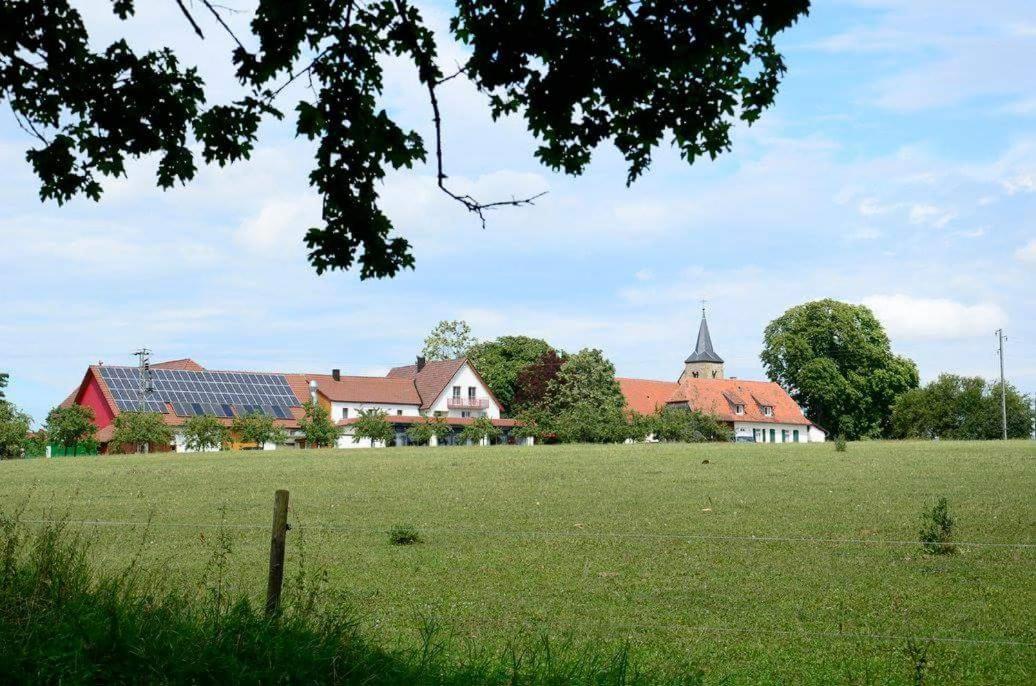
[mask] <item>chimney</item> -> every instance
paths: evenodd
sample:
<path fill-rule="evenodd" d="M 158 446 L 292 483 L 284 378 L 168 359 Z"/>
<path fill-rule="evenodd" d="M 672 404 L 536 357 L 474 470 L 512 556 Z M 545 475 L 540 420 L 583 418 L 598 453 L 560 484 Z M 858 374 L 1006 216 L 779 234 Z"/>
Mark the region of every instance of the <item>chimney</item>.
<path fill-rule="evenodd" d="M 336 369 L 332 369 L 332 377 L 335 381 L 339 381 L 341 380 L 341 376 L 340 369 L 334 368 Z"/>
<path fill-rule="evenodd" d="M 309 382 L 310 395 L 310 399 L 313 403 L 317 403 L 317 383 L 314 379 Z"/>
<path fill-rule="evenodd" d="M 422 371 L 426 364 L 426 358 L 423 356 L 418 356 L 416 359 L 416 369 L 418 373 Z"/>

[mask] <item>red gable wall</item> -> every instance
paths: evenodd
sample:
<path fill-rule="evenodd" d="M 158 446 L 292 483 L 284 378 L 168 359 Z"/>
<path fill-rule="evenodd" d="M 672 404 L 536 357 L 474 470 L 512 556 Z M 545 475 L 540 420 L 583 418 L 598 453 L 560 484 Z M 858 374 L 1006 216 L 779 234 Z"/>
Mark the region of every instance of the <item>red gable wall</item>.
<path fill-rule="evenodd" d="M 89 375 L 84 388 L 81 393 L 77 404 L 89 407 L 94 411 L 95 423 L 98 428 L 103 428 L 111 423 L 114 419 L 114 415 L 106 400 L 95 375 L 91 373 Z"/>

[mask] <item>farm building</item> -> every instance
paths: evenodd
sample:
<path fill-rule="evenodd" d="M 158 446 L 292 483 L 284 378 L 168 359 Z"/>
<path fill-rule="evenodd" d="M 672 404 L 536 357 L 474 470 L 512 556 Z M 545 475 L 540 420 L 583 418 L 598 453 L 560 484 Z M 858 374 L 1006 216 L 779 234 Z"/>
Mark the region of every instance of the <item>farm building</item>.
<path fill-rule="evenodd" d="M 519 422 L 501 418 L 500 404 L 466 358 L 427 362 L 419 357 L 414 365 L 393 368 L 386 377 L 343 376 L 337 369 L 328 374 L 271 373 L 208 370 L 190 358 L 158 363 L 146 367 L 97 364 L 90 366 L 77 387 L 61 405 L 79 404 L 92 408 L 97 428 L 94 438 L 105 452 L 113 435 L 115 418 L 121 412 L 143 409 L 160 413 L 166 424 L 174 427 L 175 439 L 166 449 L 181 452 L 188 450 L 182 433 L 176 430 L 191 416 L 212 415 L 229 427 L 234 418 L 257 412 L 265 414 L 287 432 L 287 447 L 305 447 L 298 421 L 304 417 L 302 403 L 311 399 L 324 406 L 342 431 L 337 447 L 370 447 L 369 441 L 354 442 L 350 429 L 360 410 L 381 409 L 396 430 L 396 444 L 407 445 L 406 428 L 426 417 L 439 417 L 456 430 L 483 416 L 503 431 L 501 441 L 511 441 L 509 433 Z M 267 444 L 258 448 L 275 449 L 277 445 Z"/>
<path fill-rule="evenodd" d="M 646 415 L 664 407 L 682 407 L 710 414 L 729 426 L 734 433 L 735 440 L 751 442 L 781 443 L 796 442 L 820 442 L 826 440 L 826 432 L 808 420 L 798 405 L 780 385 L 769 381 L 751 381 L 724 377 L 724 361 L 714 350 L 706 318 L 703 311 L 695 348 L 685 361 L 683 370 L 676 382 L 627 378 L 617 378 L 629 409 Z"/>

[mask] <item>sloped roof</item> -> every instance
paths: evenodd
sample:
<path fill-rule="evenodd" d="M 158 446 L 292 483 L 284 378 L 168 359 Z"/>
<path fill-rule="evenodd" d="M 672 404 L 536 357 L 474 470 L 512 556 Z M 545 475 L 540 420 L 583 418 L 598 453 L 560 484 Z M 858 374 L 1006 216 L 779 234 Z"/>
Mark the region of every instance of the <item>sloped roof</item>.
<path fill-rule="evenodd" d="M 679 385 L 675 382 L 628 378 L 618 377 L 617 380 L 625 398 L 628 409 L 632 410 L 641 414 L 651 414 L 659 408 L 664 406 L 678 389 Z"/>
<path fill-rule="evenodd" d="M 386 419 L 390 424 L 413 424 L 429 421 L 429 418 L 424 416 L 402 415 L 398 416 L 387 416 Z M 444 417 L 439 420 L 451 426 L 466 426 L 474 422 L 476 418 L 450 417 Z M 489 419 L 494 426 L 504 428 L 514 427 L 520 425 L 519 420 L 502 418 L 503 419 Z M 356 423 L 361 418 L 357 417 L 352 417 L 337 421 L 337 426 L 342 427 L 346 427 Z"/>
<path fill-rule="evenodd" d="M 788 393 L 777 383 L 766 381 L 752 381 L 737 379 L 720 379 L 686 378 L 680 383 L 679 391 L 669 400 L 670 405 L 687 403 L 690 408 L 710 414 L 723 421 L 774 423 L 809 425 L 811 423 Z M 738 404 L 744 405 L 744 415 L 737 415 L 734 408 Z M 772 416 L 765 416 L 763 406 L 772 407 Z M 748 396 L 755 401 L 738 403 L 736 399 L 744 400 Z"/>
<path fill-rule="evenodd" d="M 182 359 L 167 361 L 150 365 L 154 369 L 176 370 L 187 371 L 205 371 L 205 368 L 191 358 L 182 358 Z"/>
<path fill-rule="evenodd" d="M 441 394 L 448 384 L 467 361 L 466 357 L 450 360 L 430 361 L 418 372 L 417 365 L 409 365 L 393 368 L 387 373 L 387 378 L 404 378 L 413 380 L 421 400 L 421 409 L 428 409 Z"/>
<path fill-rule="evenodd" d="M 684 363 L 701 362 L 723 363 L 722 358 L 714 351 L 704 311 L 700 325 L 695 349 Z"/>
<path fill-rule="evenodd" d="M 330 375 L 306 375 L 307 380 L 316 380 L 319 392 L 332 401 L 341 402 L 379 403 L 409 405 L 422 405 L 422 399 L 419 394 L 414 380 L 409 378 L 352 376 L 341 376 L 338 382 Z"/>

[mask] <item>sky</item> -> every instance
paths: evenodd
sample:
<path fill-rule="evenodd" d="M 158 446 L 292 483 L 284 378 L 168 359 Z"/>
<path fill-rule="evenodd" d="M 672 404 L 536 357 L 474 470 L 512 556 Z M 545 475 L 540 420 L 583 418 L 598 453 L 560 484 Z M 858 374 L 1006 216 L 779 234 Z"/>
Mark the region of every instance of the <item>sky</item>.
<path fill-rule="evenodd" d="M 1005 0 L 826 0 L 777 41 L 789 67 L 775 104 L 753 127 L 737 126 L 730 153 L 689 166 L 667 145 L 657 152 L 652 169 L 627 189 L 622 159 L 605 145 L 579 178 L 554 173 L 534 160 L 535 141 L 519 117 L 492 122 L 484 96 L 459 78 L 442 86 L 446 169 L 455 187 L 487 200 L 548 191 L 534 206 L 492 212 L 486 228 L 436 188 L 430 165 L 390 176 L 381 188 L 382 206 L 414 248 L 416 268 L 389 280 L 363 281 L 351 273 L 316 274 L 307 262 L 301 236 L 319 220 L 319 198 L 307 185 L 314 145 L 294 137 L 292 122 L 267 124 L 250 162 L 203 169 L 193 183 L 166 192 L 156 189 L 153 158 L 132 163 L 125 178 L 107 180 L 101 203 L 79 198 L 61 207 L 38 199 L 39 186 L 23 156 L 31 142 L 5 106 L 0 114 L 0 367 L 12 375 L 7 397 L 39 420 L 79 383 L 88 363 L 133 364 L 132 350 L 149 347 L 154 361 L 190 357 L 209 368 L 381 375 L 391 366 L 411 362 L 437 320 L 465 319 L 480 340 L 513 333 L 542 337 L 561 349 L 601 348 L 621 375 L 675 380 L 695 340 L 704 297 L 714 344 L 732 377 L 764 378 L 759 356 L 765 325 L 793 305 L 825 297 L 871 306 L 891 337 L 893 350 L 917 362 L 924 382 L 944 372 L 992 377 L 998 373 L 995 329 L 1005 329 L 1007 378 L 1026 392 L 1036 391 L 1036 69 L 1036 2 Z M 123 24 L 112 18 L 109 0 L 77 1 L 98 47 L 125 33 L 135 48 L 172 47 L 202 71 L 213 103 L 238 95 L 229 66 L 230 40 L 208 23 L 204 42 L 190 31 L 173 3 L 138 3 L 138 16 Z M 410 66 L 388 59 L 383 105 L 397 121 L 430 137 L 430 106 Z M 425 18 L 437 30 L 444 69 L 463 60 L 464 50 L 448 36 L 449 4 L 422 3 Z M 247 21 L 246 10 L 231 19 L 240 29 Z M 248 10 L 247 0 L 226 0 L 232 7 Z M 288 91 L 282 109 L 294 109 Z"/>

